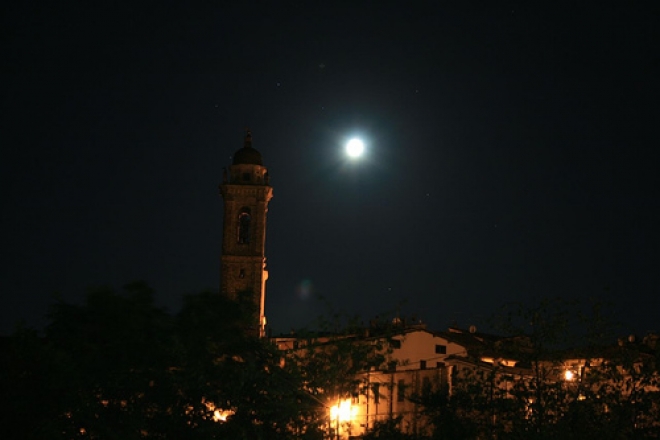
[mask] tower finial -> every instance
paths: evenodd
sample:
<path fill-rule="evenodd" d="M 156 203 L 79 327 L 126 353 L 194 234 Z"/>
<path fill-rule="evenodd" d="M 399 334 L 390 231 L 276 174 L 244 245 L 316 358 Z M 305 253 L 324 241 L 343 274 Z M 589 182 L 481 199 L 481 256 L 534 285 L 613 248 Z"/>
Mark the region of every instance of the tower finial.
<path fill-rule="evenodd" d="M 249 128 L 246 128 L 246 133 L 244 143 L 244 148 L 251 148 L 252 146 L 252 137 L 251 132 Z"/>

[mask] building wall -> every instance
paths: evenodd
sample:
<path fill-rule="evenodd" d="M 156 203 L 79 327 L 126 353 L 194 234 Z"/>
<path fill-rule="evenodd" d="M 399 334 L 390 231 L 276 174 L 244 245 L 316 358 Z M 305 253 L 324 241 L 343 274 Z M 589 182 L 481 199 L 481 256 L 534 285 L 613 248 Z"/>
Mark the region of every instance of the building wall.
<path fill-rule="evenodd" d="M 410 398 L 421 393 L 424 389 L 437 390 L 442 386 L 447 385 L 448 375 L 444 362 L 449 356 L 467 354 L 464 347 L 419 327 L 392 337 L 393 341 L 399 341 L 398 348 L 392 348 L 385 363 L 378 369 L 359 374 L 360 386 L 354 391 L 351 403 L 354 412 L 350 421 L 329 420 L 330 428 L 334 431 L 339 421 L 340 438 L 362 435 L 377 422 L 401 417 L 401 427 L 404 432 L 416 435 L 429 435 L 431 426 L 421 411 L 422 407 Z M 321 337 L 312 342 L 315 348 L 305 347 L 308 341 L 298 339 L 293 335 L 286 337 L 274 338 L 273 342 L 282 350 L 301 355 L 311 348 L 321 350 L 332 344 L 333 337 Z M 436 350 L 436 346 L 443 347 L 440 354 Z M 371 340 L 369 338 L 359 338 L 362 342 Z M 377 342 L 378 338 L 371 338 Z"/>
<path fill-rule="evenodd" d="M 442 363 L 447 357 L 452 355 L 465 356 L 467 352 L 465 347 L 423 329 L 405 332 L 404 334 L 392 337 L 395 340 L 400 341 L 400 348 L 393 348 L 391 356 L 393 360 L 397 360 L 397 370 L 411 370 L 420 369 L 425 362 L 425 368 L 432 368 L 437 367 L 438 363 Z"/>

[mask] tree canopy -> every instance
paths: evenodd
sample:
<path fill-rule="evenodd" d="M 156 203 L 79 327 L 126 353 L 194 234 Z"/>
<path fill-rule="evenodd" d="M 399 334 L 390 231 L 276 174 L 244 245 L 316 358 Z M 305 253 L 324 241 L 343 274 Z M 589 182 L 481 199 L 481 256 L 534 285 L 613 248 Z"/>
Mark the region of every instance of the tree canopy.
<path fill-rule="evenodd" d="M 314 409 L 304 392 L 299 371 L 286 365 L 275 348 L 266 341 L 252 336 L 246 330 L 252 313 L 249 304 L 231 301 L 221 295 L 207 292 L 185 296 L 181 312 L 173 315 L 154 305 L 153 292 L 144 282 L 126 285 L 120 293 L 108 288 L 92 289 L 82 305 L 59 301 L 52 305 L 48 324 L 42 335 L 32 329 L 20 328 L 4 341 L 1 362 L 0 390 L 4 401 L 0 430 L 5 438 L 41 439 L 46 438 L 134 439 L 155 438 L 224 438 L 275 439 L 317 437 L 314 426 L 306 423 Z"/>

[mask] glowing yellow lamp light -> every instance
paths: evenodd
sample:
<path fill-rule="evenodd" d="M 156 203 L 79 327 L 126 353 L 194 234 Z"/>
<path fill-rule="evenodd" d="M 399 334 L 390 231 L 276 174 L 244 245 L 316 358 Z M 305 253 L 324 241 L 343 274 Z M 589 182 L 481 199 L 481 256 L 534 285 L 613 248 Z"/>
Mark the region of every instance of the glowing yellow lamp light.
<path fill-rule="evenodd" d="M 336 405 L 330 408 L 330 413 L 331 419 L 336 420 L 340 422 L 349 422 L 354 419 L 357 414 L 357 407 L 352 406 L 350 399 L 338 401 Z"/>
<path fill-rule="evenodd" d="M 232 409 L 225 410 L 218 408 L 216 408 L 214 403 L 210 401 L 203 400 L 203 402 L 208 409 L 213 412 L 213 421 L 223 423 L 227 421 L 228 417 L 234 415 L 235 411 Z"/>
<path fill-rule="evenodd" d="M 226 422 L 228 417 L 234 414 L 234 411 L 230 410 L 215 410 L 214 413 L 213 420 L 217 422 Z"/>
<path fill-rule="evenodd" d="M 575 375 L 572 371 L 568 370 L 566 370 L 564 374 L 564 378 L 566 381 L 570 381 L 574 380 L 575 376 Z"/>

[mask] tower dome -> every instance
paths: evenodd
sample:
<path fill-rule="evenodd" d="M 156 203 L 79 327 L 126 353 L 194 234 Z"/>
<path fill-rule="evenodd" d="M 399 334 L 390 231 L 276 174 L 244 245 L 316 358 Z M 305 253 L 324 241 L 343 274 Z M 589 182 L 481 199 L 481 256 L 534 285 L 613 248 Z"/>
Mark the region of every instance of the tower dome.
<path fill-rule="evenodd" d="M 257 150 L 252 147 L 252 136 L 250 131 L 247 131 L 245 138 L 244 144 L 243 148 L 239 149 L 233 156 L 233 165 L 240 165 L 244 164 L 251 165 L 263 165 L 262 158 L 261 154 Z"/>

